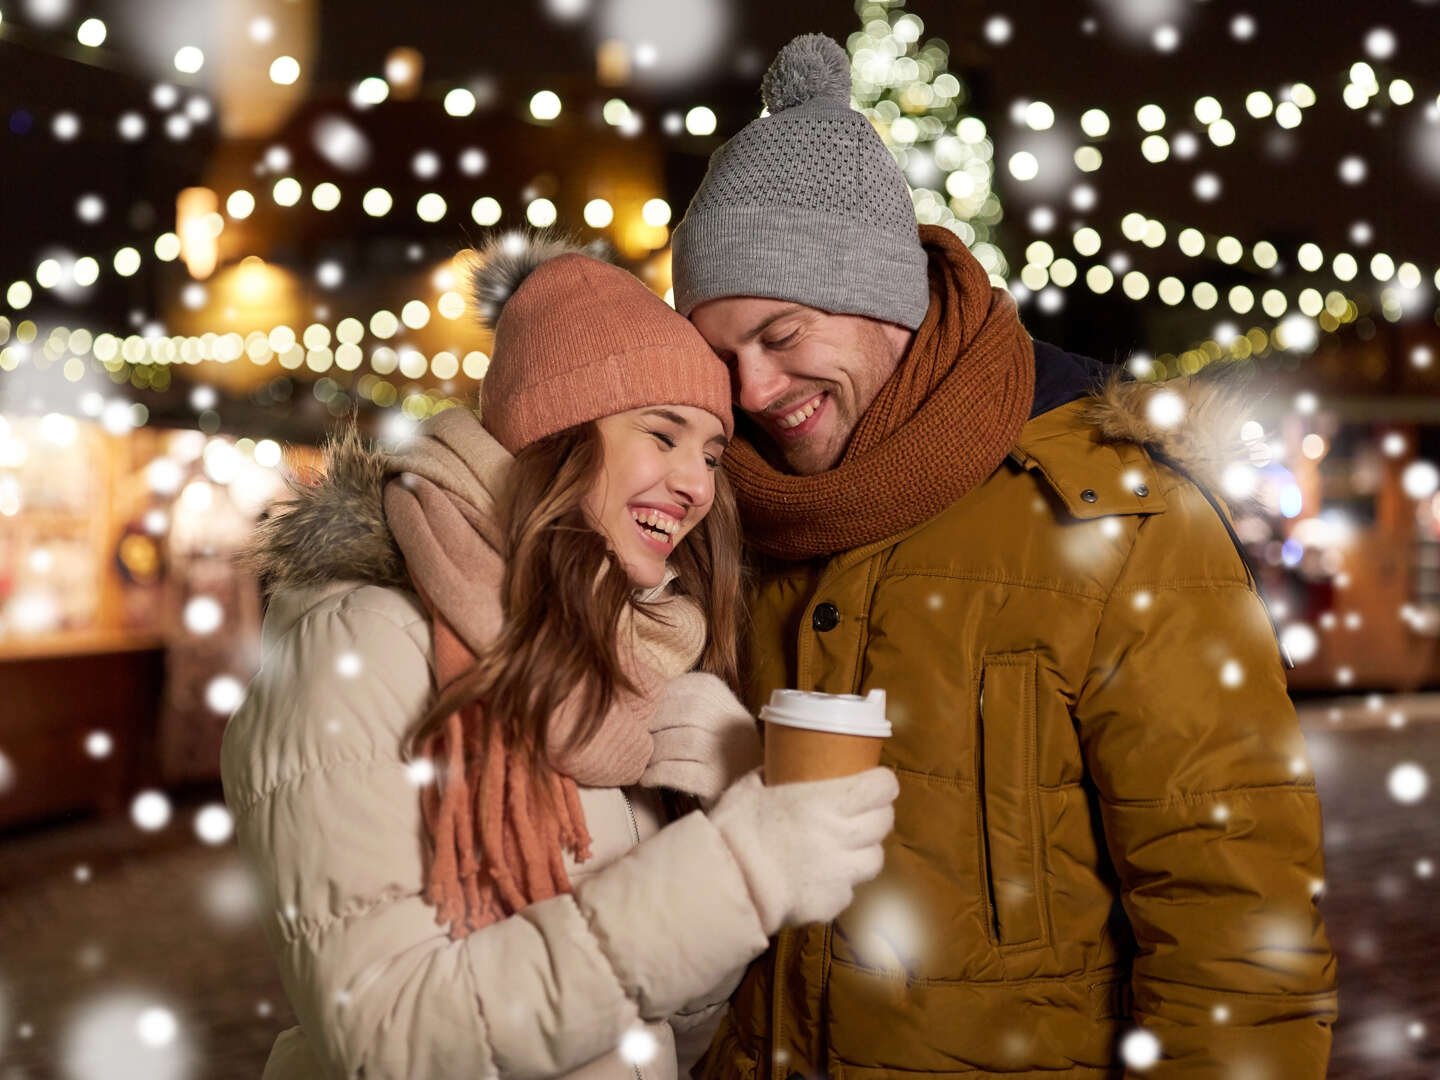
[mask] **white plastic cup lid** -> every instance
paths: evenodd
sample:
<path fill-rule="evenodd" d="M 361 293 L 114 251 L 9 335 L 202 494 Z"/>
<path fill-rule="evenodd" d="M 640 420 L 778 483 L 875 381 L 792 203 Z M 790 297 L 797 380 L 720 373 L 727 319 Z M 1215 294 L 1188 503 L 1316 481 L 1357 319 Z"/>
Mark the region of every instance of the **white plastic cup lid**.
<path fill-rule="evenodd" d="M 886 715 L 886 692 L 882 689 L 873 689 L 865 696 L 846 694 L 839 695 L 777 688 L 759 714 L 762 720 L 787 726 L 834 733 L 871 737 L 888 738 L 893 731 Z"/>

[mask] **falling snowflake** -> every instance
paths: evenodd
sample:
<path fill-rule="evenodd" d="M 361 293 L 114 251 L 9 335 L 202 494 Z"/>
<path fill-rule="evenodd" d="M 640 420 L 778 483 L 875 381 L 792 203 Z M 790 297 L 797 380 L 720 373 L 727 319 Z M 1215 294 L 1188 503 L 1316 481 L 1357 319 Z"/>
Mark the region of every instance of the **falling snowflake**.
<path fill-rule="evenodd" d="M 1418 501 L 1429 498 L 1440 488 L 1440 472 L 1432 462 L 1419 460 L 1408 465 L 1402 475 L 1402 487 L 1409 497 Z"/>
<path fill-rule="evenodd" d="M 1364 44 L 1366 53 L 1373 58 L 1382 60 L 1390 58 L 1395 51 L 1397 42 L 1394 32 L 1385 27 L 1376 27 L 1367 33 Z"/>
<path fill-rule="evenodd" d="M 244 685 L 232 675 L 220 675 L 211 680 L 207 685 L 205 692 L 205 699 L 208 707 L 217 714 L 228 716 L 238 708 L 244 697 Z"/>
<path fill-rule="evenodd" d="M 1280 639 L 1283 647 L 1297 665 L 1305 663 L 1314 658 L 1318 649 L 1319 637 L 1311 627 L 1303 623 L 1291 623 L 1282 630 Z"/>
<path fill-rule="evenodd" d="M 132 802 L 130 812 L 133 823 L 143 831 L 156 831 L 166 826 L 171 818 L 171 805 L 167 797 L 159 791 L 150 790 L 139 793 Z"/>
<path fill-rule="evenodd" d="M 1412 762 L 1404 762 L 1391 769 L 1387 777 L 1387 787 L 1392 798 L 1403 804 L 1413 804 L 1422 800 L 1428 792 L 1428 773 L 1419 765 Z"/>
<path fill-rule="evenodd" d="M 201 841 L 212 846 L 223 844 L 233 835 L 234 822 L 226 807 L 217 803 L 212 803 L 201 808 L 194 817 L 194 831 Z"/>
<path fill-rule="evenodd" d="M 1150 394 L 1146 408 L 1147 419 L 1157 427 L 1172 428 L 1179 424 L 1185 415 L 1185 405 L 1179 394 L 1169 390 L 1161 390 Z"/>
<path fill-rule="evenodd" d="M 207 635 L 218 629 L 223 621 L 223 609 L 218 601 L 213 596 L 197 595 L 189 600 L 185 606 L 182 616 L 185 626 L 192 634 Z"/>
<path fill-rule="evenodd" d="M 1338 173 L 1341 180 L 1348 185 L 1357 185 L 1363 182 L 1368 174 L 1368 167 L 1365 160 L 1355 155 L 1349 155 L 1340 162 L 1338 169 Z"/>
<path fill-rule="evenodd" d="M 194 1072 L 194 1052 L 183 1034 L 175 1011 L 140 994 L 127 992 L 107 995 L 86 1003 L 75 1013 L 63 1035 L 63 1072 L 74 1080 L 181 1080 Z"/>
<path fill-rule="evenodd" d="M 178 1032 L 178 1024 L 174 1015 L 171 1011 L 162 1007 L 152 1006 L 141 1013 L 136 1022 L 136 1030 L 142 1042 L 148 1046 L 157 1047 L 167 1046 L 173 1042 Z"/>
<path fill-rule="evenodd" d="M 1013 27 L 1009 19 L 1003 16 L 997 15 L 987 19 L 983 30 L 986 40 L 995 45 L 1004 45 L 1012 38 Z"/>
<path fill-rule="evenodd" d="M 1180 45 L 1180 32 L 1173 26 L 1166 25 L 1157 28 L 1152 36 L 1152 43 L 1157 50 L 1163 52 L 1172 52 Z"/>
<path fill-rule="evenodd" d="M 201 887 L 201 898 L 205 911 L 213 922 L 221 926 L 236 927 L 254 922 L 260 908 L 260 885 L 250 870 L 242 863 L 237 861 L 206 874 Z"/>
<path fill-rule="evenodd" d="M 1150 1031 L 1143 1029 L 1137 1029 L 1126 1034 L 1120 1043 L 1120 1056 L 1128 1068 L 1140 1071 L 1148 1070 L 1160 1060 L 1161 1044 L 1157 1037 Z"/>
<path fill-rule="evenodd" d="M 658 1043 L 654 1035 L 644 1028 L 638 1026 L 630 1028 L 623 1036 L 618 1048 L 620 1056 L 629 1064 L 637 1066 L 648 1064 L 658 1053 Z"/>
<path fill-rule="evenodd" d="M 1196 197 L 1203 201 L 1212 201 L 1220 196 L 1222 185 L 1220 178 L 1214 173 L 1207 172 L 1197 175 L 1193 183 L 1193 191 Z"/>

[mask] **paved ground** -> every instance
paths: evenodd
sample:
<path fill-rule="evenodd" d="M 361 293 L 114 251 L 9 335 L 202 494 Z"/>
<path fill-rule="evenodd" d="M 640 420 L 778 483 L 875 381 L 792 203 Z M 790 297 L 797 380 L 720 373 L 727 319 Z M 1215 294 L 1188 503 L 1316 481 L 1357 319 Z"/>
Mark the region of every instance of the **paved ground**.
<path fill-rule="evenodd" d="M 142 834 L 127 822 L 79 822 L 0 841 L 0 1080 L 256 1080 L 275 1035 L 294 1021 L 253 916 L 253 906 L 233 846 L 206 847 L 189 828 L 198 802 L 177 806 L 173 822 L 159 834 Z M 1341 965 L 1342 1011 L 1330 1076 L 1339 1080 L 1440 1080 L 1440 869 L 1440 790 L 1407 806 L 1391 796 L 1388 780 L 1395 766 L 1415 762 L 1440 782 L 1440 697 L 1303 704 L 1302 714 L 1326 813 L 1328 877 L 1325 911 Z"/>

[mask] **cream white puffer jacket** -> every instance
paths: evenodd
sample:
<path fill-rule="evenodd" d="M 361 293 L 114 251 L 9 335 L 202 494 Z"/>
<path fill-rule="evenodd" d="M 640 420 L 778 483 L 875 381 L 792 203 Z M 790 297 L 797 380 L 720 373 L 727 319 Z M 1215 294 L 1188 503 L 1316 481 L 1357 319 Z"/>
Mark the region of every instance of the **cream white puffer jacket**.
<path fill-rule="evenodd" d="M 429 622 L 417 599 L 396 589 L 339 583 L 277 595 L 266 616 L 263 667 L 226 731 L 222 760 L 225 793 L 242 849 L 261 881 L 263 926 L 301 1026 L 280 1035 L 264 1074 L 265 1080 L 317 1077 L 406 1078 L 480 1076 L 672 1080 L 700 1056 L 745 965 L 768 944 L 742 873 L 718 831 L 698 811 L 664 828 L 657 794 L 647 789 L 581 789 L 580 797 L 593 842 L 592 859 L 565 863 L 575 889 L 453 943 L 421 895 L 423 826 L 418 790 L 401 755 L 402 740 L 431 701 Z"/>
<path fill-rule="evenodd" d="M 402 756 L 402 742 L 434 698 L 429 620 L 417 597 L 402 587 L 378 501 L 378 473 L 352 444 L 331 465 L 329 481 L 284 521 L 296 540 L 282 560 L 262 567 L 275 591 L 263 627 L 262 667 L 224 734 L 222 778 L 238 841 L 261 885 L 263 927 L 300 1025 L 279 1036 L 264 1072 L 265 1080 L 323 1077 L 407 1078 L 483 1077 L 673 1080 L 701 1055 L 744 968 L 768 943 L 744 876 L 719 831 L 698 811 L 666 826 L 656 792 L 644 789 L 580 789 L 594 856 L 579 866 L 566 857 L 574 893 L 549 899 L 454 942 L 421 894 L 423 823 L 416 781 Z"/>

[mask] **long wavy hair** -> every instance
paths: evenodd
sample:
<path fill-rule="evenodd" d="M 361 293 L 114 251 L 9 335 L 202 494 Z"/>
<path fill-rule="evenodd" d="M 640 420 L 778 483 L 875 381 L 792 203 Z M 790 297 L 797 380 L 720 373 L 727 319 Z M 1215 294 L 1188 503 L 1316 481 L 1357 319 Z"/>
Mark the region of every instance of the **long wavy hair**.
<path fill-rule="evenodd" d="M 454 711 L 474 701 L 483 700 L 487 723 L 498 725 L 505 748 L 525 754 L 539 774 L 552 771 L 546 752 L 551 716 L 572 692 L 579 693 L 579 718 L 568 747 L 577 750 L 596 735 L 618 694 L 636 692 L 621 665 L 618 632 L 623 612 L 632 607 L 635 618 L 665 618 L 659 611 L 641 601 L 606 539 L 586 519 L 582 502 L 600 474 L 604 444 L 594 422 L 573 427 L 528 445 L 516 454 L 504 503 L 505 567 L 501 590 L 503 623 L 495 640 L 468 672 L 446 687 L 412 733 L 411 750 L 416 753 Z M 739 517 L 734 495 L 722 469 L 716 471 L 714 500 L 707 515 L 670 554 L 669 564 L 678 574 L 673 587 L 699 602 L 709 631 L 699 667 L 738 689 L 740 636 L 744 619 Z"/>

